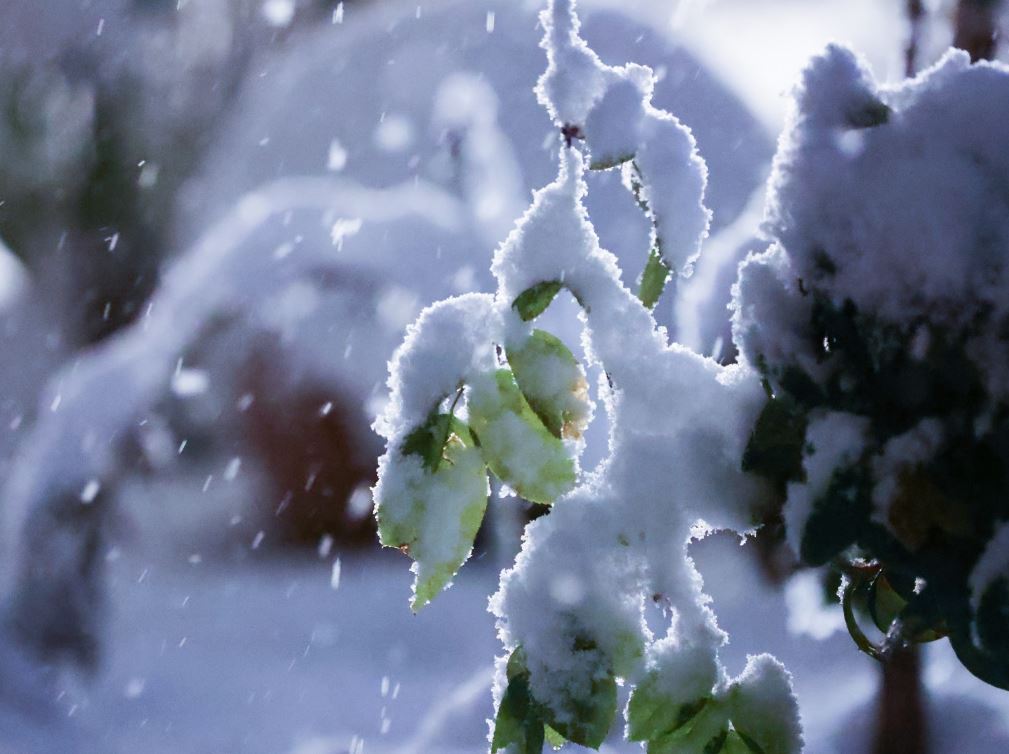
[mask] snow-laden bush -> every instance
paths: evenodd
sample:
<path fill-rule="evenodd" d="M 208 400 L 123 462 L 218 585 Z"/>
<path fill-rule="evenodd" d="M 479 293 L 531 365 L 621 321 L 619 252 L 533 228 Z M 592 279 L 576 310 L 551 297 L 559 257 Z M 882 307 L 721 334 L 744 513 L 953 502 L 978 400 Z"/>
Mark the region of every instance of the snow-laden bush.
<path fill-rule="evenodd" d="M 803 560 L 814 565 L 833 561 L 849 574 L 844 606 L 865 596 L 875 622 L 888 636 L 881 647 L 870 646 L 848 614 L 854 635 L 870 653 L 884 653 L 893 646 L 948 635 L 964 666 L 989 683 L 1009 689 L 1009 551 L 1005 543 L 1009 481 L 1009 141 L 1003 124 L 1009 115 L 1009 70 L 997 64 L 971 64 L 965 52 L 953 51 L 917 78 L 892 88 L 879 88 L 851 52 L 833 46 L 809 65 L 797 93 L 795 112 L 780 145 L 770 186 L 767 227 L 776 242 L 742 266 L 735 299 L 735 338 L 745 357 L 760 373 L 771 396 L 744 458 L 744 466 L 772 480 L 787 499 L 784 509 L 788 537 Z"/>
<path fill-rule="evenodd" d="M 626 737 L 646 743 L 649 752 L 789 752 L 801 749 L 797 710 L 785 669 L 768 655 L 753 657 L 740 678 L 729 679 L 717 655 L 727 636 L 719 629 L 686 546 L 711 528 L 749 533 L 782 504 L 790 543 L 808 564 L 832 563 L 849 575 L 842 596 L 849 629 L 861 648 L 883 660 L 895 646 L 948 636 L 966 668 L 1004 688 L 1009 650 L 1009 510 L 1009 444 L 1006 251 L 1009 247 L 1009 160 L 1002 126 L 1009 115 L 1009 71 L 953 53 L 912 82 L 881 90 L 849 51 L 832 46 L 807 68 L 771 179 L 767 229 L 775 243 L 743 264 L 733 306 L 740 364 L 724 368 L 668 340 L 649 313 L 672 273 L 688 273 L 706 234 L 705 170 L 689 132 L 672 116 L 650 106 L 652 72 L 641 66 L 608 67 L 580 39 L 571 1 L 554 0 L 542 17 L 549 66 L 536 91 L 565 138 L 558 179 L 543 189 L 493 259 L 498 291 L 443 300 L 423 312 L 390 364 L 392 401 L 375 426 L 388 441 L 376 493 L 380 538 L 415 559 L 415 609 L 431 601 L 466 560 L 487 504 L 488 470 L 521 496 L 553 507 L 526 529 L 521 552 L 490 602 L 507 655 L 499 660 L 492 751 L 540 752 L 544 741 L 599 746 L 612 728 L 620 685 L 628 689 Z M 621 282 L 615 258 L 601 248 L 584 205 L 586 169 L 618 169 L 653 226 L 652 243 L 637 298 Z M 593 471 L 578 468 L 581 430 L 592 415 L 583 366 L 599 366 L 605 376 L 599 388 L 610 424 L 609 456 Z M 561 341 L 531 324 L 566 289 L 581 306 L 586 364 L 581 366 Z M 861 597 L 886 640 L 877 647 L 862 633 L 851 607 Z"/>
<path fill-rule="evenodd" d="M 606 67 L 580 38 L 571 3 L 558 1 L 542 16 L 550 65 L 536 91 L 567 139 L 557 180 L 542 190 L 494 258 L 497 294 L 470 294 L 441 302 L 424 311 L 392 361 L 391 402 L 376 426 L 389 442 L 375 492 L 382 543 L 404 549 L 416 562 L 414 608 L 420 608 L 445 587 L 468 556 L 487 502 L 487 469 L 520 495 L 553 508 L 526 529 L 522 551 L 491 603 L 508 656 L 499 665 L 499 708 L 491 748 L 539 752 L 545 738 L 599 747 L 615 718 L 619 683 L 633 688 L 626 712 L 629 739 L 647 742 L 651 751 L 798 751 L 800 745 L 796 706 L 785 669 L 768 655 L 754 656 L 741 676 L 731 680 L 718 660 L 718 649 L 728 638 L 718 627 L 686 547 L 702 529 L 752 530 L 762 518 L 770 487 L 739 467 L 750 429 L 765 401 L 757 375 L 744 366 L 722 367 L 668 341 L 649 313 L 672 271 L 687 273 L 708 228 L 709 214 L 702 201 L 707 173 L 689 132 L 672 116 L 650 106 L 652 73 L 642 66 Z M 584 170 L 618 167 L 654 226 L 650 257 L 637 298 L 622 284 L 615 258 L 600 247 L 584 205 Z M 580 431 L 592 414 L 583 368 L 561 341 L 531 324 L 564 289 L 581 305 L 588 364 L 600 366 L 606 377 L 600 386 L 610 425 L 610 457 L 591 474 L 579 470 Z"/>

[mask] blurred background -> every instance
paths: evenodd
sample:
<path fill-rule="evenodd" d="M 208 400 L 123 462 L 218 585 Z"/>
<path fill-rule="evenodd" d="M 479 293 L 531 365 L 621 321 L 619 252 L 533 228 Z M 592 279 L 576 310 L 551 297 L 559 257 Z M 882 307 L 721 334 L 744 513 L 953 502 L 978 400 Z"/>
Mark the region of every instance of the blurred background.
<path fill-rule="evenodd" d="M 381 445 L 369 425 L 386 400 L 386 362 L 423 306 L 452 294 L 493 289 L 489 261 L 536 189 L 554 178 L 557 138 L 531 90 L 545 63 L 536 16 L 541 3 L 522 0 L 4 0 L 0 4 L 0 463 L 3 573 L 9 614 L 0 641 L 0 752 L 257 752 L 283 754 L 483 752 L 496 641 L 485 601 L 516 551 L 525 508 L 513 498 L 501 500 L 456 586 L 418 616 L 410 615 L 408 560 L 377 550 L 369 490 Z M 787 110 L 789 90 L 807 58 L 833 39 L 858 49 L 881 81 L 894 82 L 932 63 L 954 41 L 977 57 L 1006 56 L 995 32 L 1009 27 L 1003 3 L 965 0 L 580 0 L 585 38 L 607 63 L 648 63 L 659 76 L 655 101 L 692 127 L 709 168 L 713 234 L 693 276 L 662 302 L 656 316 L 675 338 L 725 363 L 734 359 L 726 307 L 738 260 L 760 247 L 761 190 Z M 1009 699 L 962 671 L 944 642 L 887 677 L 856 651 L 814 573 L 796 572 L 773 541 L 756 547 L 716 534 L 693 547 L 721 621 L 732 637 L 725 661 L 737 673 L 750 652 L 773 651 L 794 673 L 810 752 L 995 752 L 1009 749 Z M 590 175 L 589 207 L 604 246 L 617 254 L 631 284 L 644 266 L 649 228 L 615 172 Z M 549 329 L 578 344 L 574 310 L 561 305 Z M 606 452 L 602 420 L 589 433 L 587 465 Z M 616 739 L 605 751 L 637 751 Z"/>

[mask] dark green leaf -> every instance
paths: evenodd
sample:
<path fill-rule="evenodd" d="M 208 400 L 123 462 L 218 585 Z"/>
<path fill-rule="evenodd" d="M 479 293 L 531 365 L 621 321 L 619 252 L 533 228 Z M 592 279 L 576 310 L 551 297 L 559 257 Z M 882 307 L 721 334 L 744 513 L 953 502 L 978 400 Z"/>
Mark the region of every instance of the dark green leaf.
<path fill-rule="evenodd" d="M 663 259 L 658 249 L 653 249 L 650 253 L 644 270 L 641 279 L 638 296 L 645 307 L 651 310 L 659 300 L 671 275 L 671 270 L 669 266 Z"/>
<path fill-rule="evenodd" d="M 892 623 L 900 614 L 907 603 L 891 586 L 886 577 L 881 572 L 871 581 L 867 601 L 869 613 L 876 626 L 881 632 L 886 633 Z"/>
<path fill-rule="evenodd" d="M 877 100 L 873 100 L 851 111 L 847 115 L 847 122 L 850 127 L 854 129 L 862 129 L 874 127 L 882 125 L 888 122 L 892 111 L 885 103 Z"/>
<path fill-rule="evenodd" d="M 421 457 L 425 468 L 432 473 L 437 471 L 442 459 L 445 447 L 452 432 L 456 430 L 457 420 L 450 414 L 433 413 L 425 424 L 415 430 L 405 439 L 402 450 L 405 455 L 415 454 Z"/>
<path fill-rule="evenodd" d="M 679 705 L 670 703 L 665 694 L 658 690 L 654 678 L 649 678 L 637 686 L 632 693 L 628 705 L 628 741 L 652 741 L 669 734 L 679 729 L 695 717 L 708 701 L 706 697 L 693 702 Z"/>
<path fill-rule="evenodd" d="M 562 283 L 558 281 L 545 281 L 532 286 L 519 295 L 512 304 L 512 308 L 516 310 L 523 321 L 529 321 L 536 318 L 545 311 L 562 287 Z"/>
<path fill-rule="evenodd" d="M 720 754 L 724 749 L 728 735 L 728 730 L 723 730 L 722 732 L 709 741 L 703 750 L 703 754 Z"/>
<path fill-rule="evenodd" d="M 1005 661 L 1009 661 L 1009 580 L 1003 577 L 997 579 L 986 589 L 981 598 L 975 618 L 978 636 L 982 647 L 987 651 L 1003 657 Z"/>
<path fill-rule="evenodd" d="M 806 413 L 796 402 L 786 395 L 770 398 L 758 418 L 750 437 L 742 459 L 742 470 L 757 473 L 780 485 L 782 490 L 788 481 L 801 481 L 804 477 L 802 458 L 807 424 Z"/>
<path fill-rule="evenodd" d="M 617 706 L 617 694 L 615 678 L 610 674 L 605 677 L 593 680 L 589 699 L 571 700 L 572 720 L 563 722 L 556 719 L 548 719 L 548 724 L 566 739 L 583 746 L 597 750 L 605 739 L 613 723 Z M 551 717 L 548 709 L 547 716 Z"/>
<path fill-rule="evenodd" d="M 974 645 L 968 625 L 954 626 L 949 635 L 951 645 L 957 657 L 967 670 L 983 681 L 993 686 L 1009 691 L 1009 659 L 986 652 Z"/>
<path fill-rule="evenodd" d="M 802 534 L 800 549 L 803 561 L 810 565 L 822 565 L 856 541 L 864 523 L 868 521 L 871 508 L 869 471 L 860 463 L 847 468 L 836 470 L 824 494 L 813 503 L 813 509 Z"/>
<path fill-rule="evenodd" d="M 524 663 L 524 656 L 520 648 L 513 652 L 508 664 L 508 686 L 503 697 L 497 713 L 491 747 L 492 752 L 514 745 L 521 754 L 541 754 L 545 736 L 543 719 L 529 689 L 529 675 Z"/>
<path fill-rule="evenodd" d="M 746 749 L 742 751 L 747 751 L 753 754 L 766 754 L 763 748 L 754 740 L 749 736 L 743 732 L 735 729 L 730 735 L 730 739 L 735 736 L 745 745 Z"/>

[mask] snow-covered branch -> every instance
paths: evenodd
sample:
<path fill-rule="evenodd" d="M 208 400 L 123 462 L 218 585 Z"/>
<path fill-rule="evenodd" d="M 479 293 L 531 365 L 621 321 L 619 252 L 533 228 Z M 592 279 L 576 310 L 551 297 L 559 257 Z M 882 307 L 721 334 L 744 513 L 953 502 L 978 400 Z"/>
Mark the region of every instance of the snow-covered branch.
<path fill-rule="evenodd" d="M 167 270 L 161 284 L 136 324 L 76 359 L 52 379 L 41 403 L 37 423 L 20 451 L 3 492 L 6 541 L 2 549 L 6 622 L 22 642 L 42 651 L 68 652 L 90 662 L 97 650 L 96 623 L 102 594 L 101 579 L 102 543 L 108 506 L 106 491 L 116 481 L 119 444 L 154 401 L 165 392 L 179 358 L 215 314 L 251 308 L 268 293 L 294 280 L 341 267 L 339 248 L 301 248 L 283 256 L 262 249 L 251 255 L 244 242 L 271 217 L 293 210 L 319 210 L 366 222 L 384 222 L 412 216 L 445 228 L 457 228 L 463 215 L 458 201 L 433 186 L 418 181 L 387 189 L 368 189 L 344 180 L 314 177 L 288 177 L 268 184 L 246 195 Z"/>

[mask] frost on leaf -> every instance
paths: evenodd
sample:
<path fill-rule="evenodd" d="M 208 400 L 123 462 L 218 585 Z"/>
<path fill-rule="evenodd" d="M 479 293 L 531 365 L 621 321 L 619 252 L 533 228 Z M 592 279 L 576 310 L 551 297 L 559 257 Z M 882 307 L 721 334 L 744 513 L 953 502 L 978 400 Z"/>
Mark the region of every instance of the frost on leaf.
<path fill-rule="evenodd" d="M 782 664 L 768 654 L 750 657 L 742 675 L 730 685 L 726 693 L 727 705 L 733 726 L 748 744 L 756 744 L 750 749 L 768 754 L 790 754 L 801 751 L 802 744 L 801 732 L 797 723 L 798 715 L 797 703 L 791 691 L 791 678 Z"/>
<path fill-rule="evenodd" d="M 431 463 L 432 451 L 440 442 L 428 442 L 423 448 L 414 433 L 414 447 L 404 446 L 402 452 L 385 456 L 380 471 L 382 481 L 376 488 L 376 514 L 379 526 L 379 537 L 383 545 L 401 549 L 413 559 L 416 576 L 412 606 L 415 610 L 421 608 L 450 583 L 455 574 L 468 557 L 485 512 L 489 490 L 485 464 L 468 428 L 458 419 L 440 416 L 430 423 L 435 427 L 449 426 L 449 433 L 439 453 L 437 466 Z M 423 427 L 419 432 L 429 434 L 433 431 Z"/>
<path fill-rule="evenodd" d="M 562 287 L 562 283 L 558 281 L 547 281 L 532 286 L 519 295 L 515 300 L 512 305 L 523 321 L 529 321 L 536 318 L 546 310 Z"/>
<path fill-rule="evenodd" d="M 588 385 L 584 372 L 571 352 L 560 339 L 542 330 L 535 330 L 520 344 L 507 348 L 507 358 L 517 383 L 532 409 L 555 437 L 579 439 L 591 416 L 591 406 L 588 396 Z"/>
<path fill-rule="evenodd" d="M 522 497 L 533 502 L 550 503 L 570 489 L 575 483 L 575 466 L 561 440 L 550 432 L 533 410 L 520 389 L 511 370 L 502 369 L 476 377 L 471 383 L 468 404 L 471 425 L 479 440 L 484 457 L 491 470 Z"/>
<path fill-rule="evenodd" d="M 798 723 L 798 711 L 788 675 L 781 664 L 767 654 L 749 658 L 747 666 L 739 678 L 718 684 L 714 665 L 707 662 L 693 668 L 682 668 L 670 675 L 668 667 L 652 672 L 634 689 L 628 707 L 628 739 L 645 742 L 649 754 L 697 754 L 709 752 L 751 754 L 795 754 L 803 749 Z M 678 685 L 673 679 L 682 679 Z"/>
<path fill-rule="evenodd" d="M 537 85 L 538 98 L 565 133 L 576 132 L 583 137 L 590 156 L 590 169 L 601 170 L 622 166 L 635 176 L 631 189 L 653 223 L 653 238 L 649 248 L 657 253 L 668 271 L 689 276 L 712 217 L 703 202 L 708 170 L 698 153 L 692 133 L 672 115 L 651 105 L 655 77 L 649 68 L 634 63 L 618 67 L 605 65 L 579 35 L 579 23 L 572 0 L 556 0 L 540 15 L 545 32 L 543 44 L 548 54 L 548 67 Z M 653 270 L 648 300 L 657 299 L 654 287 L 660 279 Z"/>

